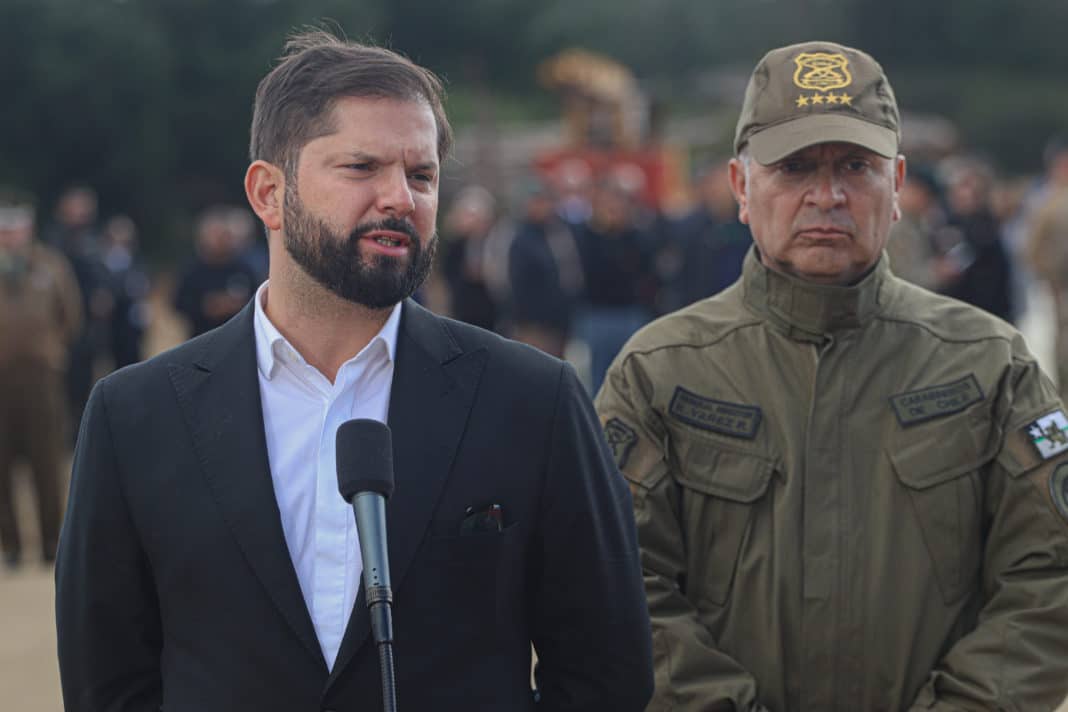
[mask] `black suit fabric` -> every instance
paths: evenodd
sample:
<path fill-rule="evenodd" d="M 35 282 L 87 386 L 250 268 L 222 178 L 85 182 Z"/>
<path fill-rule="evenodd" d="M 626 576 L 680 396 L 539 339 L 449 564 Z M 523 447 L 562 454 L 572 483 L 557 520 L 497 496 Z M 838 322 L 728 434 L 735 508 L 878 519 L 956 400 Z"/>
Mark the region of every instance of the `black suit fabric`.
<path fill-rule="evenodd" d="M 411 710 L 642 710 L 651 693 L 651 644 L 629 493 L 611 459 L 590 403 L 569 365 L 465 324 L 439 318 L 409 300 L 403 307 L 388 420 L 393 432 L 396 490 L 386 509 L 394 595 L 395 650 L 399 706 Z M 378 661 L 362 591 L 356 601 L 333 671 L 328 672 L 286 547 L 267 458 L 250 306 L 227 324 L 150 361 L 121 370 L 96 385 L 82 423 L 56 573 L 60 669 L 67 711 L 240 712 L 382 709 Z M 499 504 L 505 514 L 503 531 L 461 535 L 465 510 Z M 537 649 L 539 703 L 530 692 L 530 642 Z"/>

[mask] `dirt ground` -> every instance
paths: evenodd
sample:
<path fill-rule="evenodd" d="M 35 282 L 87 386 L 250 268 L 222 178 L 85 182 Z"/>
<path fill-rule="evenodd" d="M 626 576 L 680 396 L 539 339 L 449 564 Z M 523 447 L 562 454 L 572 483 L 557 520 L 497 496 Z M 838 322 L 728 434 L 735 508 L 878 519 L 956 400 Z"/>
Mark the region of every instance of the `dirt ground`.
<path fill-rule="evenodd" d="M 16 482 L 16 502 L 25 538 L 26 562 L 15 574 L 0 567 L 0 710 L 24 712 L 58 712 L 62 710 L 55 642 L 53 571 L 39 561 L 31 495 L 26 473 L 17 473 Z M 160 300 L 156 300 L 154 328 L 147 337 L 146 353 L 157 353 L 179 342 L 182 337 L 182 326 Z M 1042 351 L 1041 331 L 1035 336 L 1028 337 L 1036 351 Z M 1056 711 L 1068 712 L 1068 701 Z"/>
<path fill-rule="evenodd" d="M 5 570 L 0 571 L 0 679 L 0 709 L 27 712 L 54 712 L 62 709 L 55 647 L 53 569 L 39 563 L 36 557 L 39 545 L 35 536 L 31 542 L 33 520 L 29 488 L 24 477 L 19 477 L 16 491 L 25 534 L 26 562 L 15 574 Z"/>

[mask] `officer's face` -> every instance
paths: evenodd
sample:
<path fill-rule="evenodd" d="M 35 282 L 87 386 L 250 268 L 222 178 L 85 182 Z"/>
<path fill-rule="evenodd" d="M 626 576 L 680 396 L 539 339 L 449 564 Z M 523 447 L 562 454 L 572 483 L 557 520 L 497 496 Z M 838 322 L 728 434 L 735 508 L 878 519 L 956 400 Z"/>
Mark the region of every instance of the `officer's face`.
<path fill-rule="evenodd" d="M 842 285 L 854 283 L 876 263 L 887 241 L 891 224 L 899 218 L 898 196 L 905 174 L 904 158 L 886 159 L 864 148 L 849 143 L 827 143 L 806 148 L 766 167 L 750 159 L 748 182 L 745 167 L 738 159 L 732 159 L 729 167 L 731 187 L 738 201 L 740 220 L 749 225 L 765 266 L 816 283 Z"/>

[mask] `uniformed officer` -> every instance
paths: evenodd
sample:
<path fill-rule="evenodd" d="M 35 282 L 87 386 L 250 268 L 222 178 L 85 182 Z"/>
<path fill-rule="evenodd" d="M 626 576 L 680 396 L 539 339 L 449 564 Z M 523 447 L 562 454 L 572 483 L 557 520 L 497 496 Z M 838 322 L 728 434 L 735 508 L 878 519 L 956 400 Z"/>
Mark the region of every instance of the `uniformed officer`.
<path fill-rule="evenodd" d="M 31 199 L 13 191 L 0 190 L 0 538 L 7 567 L 18 566 L 23 552 L 13 505 L 11 471 L 15 458 L 24 457 L 31 467 L 37 504 L 43 559 L 53 561 L 59 534 L 61 510 L 60 471 L 65 441 L 66 407 L 63 383 L 68 347 L 81 325 L 81 307 L 77 282 L 66 259 L 56 250 L 34 241 L 34 213 Z"/>
<path fill-rule="evenodd" d="M 768 710 L 779 712 L 926 710 L 1052 710 L 1068 690 L 1068 420 L 1056 393 L 1015 329 L 975 308 L 927 292 L 894 276 L 882 255 L 905 174 L 895 97 L 881 67 L 864 52 L 822 41 L 775 49 L 759 62 L 750 80 L 737 130 L 729 181 L 756 242 L 739 281 L 722 293 L 659 320 L 635 335 L 613 365 L 597 402 L 609 442 L 634 494 L 654 641 L 657 691 L 649 710 Z"/>

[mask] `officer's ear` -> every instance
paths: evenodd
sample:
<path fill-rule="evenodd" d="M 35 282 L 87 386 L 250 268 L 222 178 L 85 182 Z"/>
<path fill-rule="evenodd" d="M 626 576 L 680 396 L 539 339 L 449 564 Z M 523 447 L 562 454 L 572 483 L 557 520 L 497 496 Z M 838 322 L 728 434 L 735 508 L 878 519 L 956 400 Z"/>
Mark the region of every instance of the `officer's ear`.
<path fill-rule="evenodd" d="M 739 206 L 739 221 L 745 224 L 749 224 L 748 203 L 748 171 L 744 162 L 749 159 L 731 158 L 728 164 L 728 179 L 732 193 Z"/>
<path fill-rule="evenodd" d="M 893 203 L 892 216 L 892 221 L 896 222 L 900 220 L 902 216 L 900 205 L 900 194 L 906 179 L 906 160 L 903 155 L 899 154 L 893 159 L 894 181 Z"/>
<path fill-rule="evenodd" d="M 244 183 L 247 198 L 252 209 L 269 230 L 278 231 L 282 228 L 282 224 L 285 189 L 285 173 L 280 167 L 262 160 L 255 160 L 247 170 Z"/>

